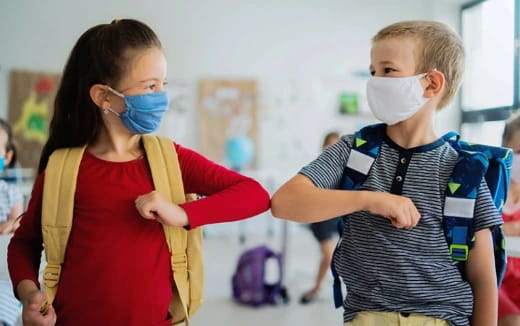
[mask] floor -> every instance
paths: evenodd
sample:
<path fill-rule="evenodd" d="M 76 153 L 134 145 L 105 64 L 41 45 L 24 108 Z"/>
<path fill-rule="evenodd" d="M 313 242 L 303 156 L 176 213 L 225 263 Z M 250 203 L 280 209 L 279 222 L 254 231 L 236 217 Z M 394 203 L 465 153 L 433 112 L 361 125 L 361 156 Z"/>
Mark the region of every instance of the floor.
<path fill-rule="evenodd" d="M 297 325 L 301 326 L 320 325 L 342 325 L 342 310 L 333 308 L 332 291 L 332 281 L 330 277 L 324 283 L 318 300 L 308 305 L 302 305 L 298 302 L 301 294 L 311 287 L 319 259 L 319 248 L 308 231 L 297 235 L 291 235 L 288 244 L 286 283 L 291 300 L 288 305 L 272 306 L 253 308 L 236 304 L 231 299 L 231 278 L 239 255 L 243 250 L 266 242 L 264 240 L 247 237 L 246 244 L 242 246 L 237 239 L 221 238 L 209 238 L 205 240 L 206 283 L 206 300 L 200 311 L 194 317 L 191 324 L 195 326 L 204 325 L 246 325 L 250 326 L 271 325 Z M 272 240 L 267 242 L 273 250 L 280 249 L 280 241 Z"/>
<path fill-rule="evenodd" d="M 324 282 L 320 296 L 316 301 L 308 305 L 302 305 L 298 302 L 302 293 L 312 286 L 319 259 L 319 249 L 311 233 L 296 224 L 290 224 L 286 248 L 287 252 L 286 257 L 285 281 L 291 300 L 287 305 L 269 306 L 254 308 L 237 304 L 231 298 L 231 279 L 240 253 L 247 249 L 264 243 L 276 251 L 281 251 L 283 243 L 280 228 L 274 227 L 274 235 L 270 235 L 264 226 L 258 225 L 259 234 L 251 231 L 251 225 L 247 225 L 242 229 L 247 231 L 244 244 L 240 243 L 237 230 L 241 229 L 235 223 L 213 227 L 208 227 L 204 243 L 204 252 L 206 276 L 205 301 L 202 307 L 192 320 L 190 326 L 217 325 L 221 326 L 246 325 L 250 326 L 277 325 L 297 325 L 301 326 L 320 325 L 342 325 L 341 318 L 341 309 L 335 310 L 333 306 L 332 293 L 332 281 L 330 277 Z M 0 236 L 0 263 L 0 276 L 5 277 L 5 245 L 8 239 Z M 233 231 L 226 235 L 225 229 Z"/>

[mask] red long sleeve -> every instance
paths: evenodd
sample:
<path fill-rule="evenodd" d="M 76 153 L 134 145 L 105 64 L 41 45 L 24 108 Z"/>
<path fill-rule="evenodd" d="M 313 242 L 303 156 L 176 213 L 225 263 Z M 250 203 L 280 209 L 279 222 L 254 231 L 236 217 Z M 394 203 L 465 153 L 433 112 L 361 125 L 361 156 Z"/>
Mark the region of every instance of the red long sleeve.
<path fill-rule="evenodd" d="M 269 209 L 269 195 L 258 182 L 212 162 L 201 155 L 193 151 L 176 144 L 176 148 L 179 158 L 179 162 L 183 177 L 183 181 L 186 193 L 195 193 L 208 196 L 200 200 L 181 205 L 187 213 L 192 228 L 204 225 L 238 220 L 257 215 Z"/>
<path fill-rule="evenodd" d="M 153 184 L 147 160 L 143 158 L 127 162 L 106 162 L 85 151 L 78 174 L 74 208 L 74 218 L 58 291 L 54 304 L 58 317 L 57 325 L 95 325 L 101 323 L 109 325 L 170 325 L 167 310 L 172 294 L 172 280 L 170 264 L 170 257 L 162 228 L 156 221 L 142 218 L 136 210 L 134 202 L 137 197 L 153 191 Z M 186 193 L 202 193 L 206 198 L 183 205 L 189 218 L 191 227 L 242 219 L 261 213 L 269 208 L 269 195 L 256 181 L 217 165 L 191 150 L 176 145 Z M 24 279 L 33 280 L 36 284 L 42 248 L 41 221 L 42 197 L 44 174 L 37 178 L 27 211 L 8 248 L 8 265 L 14 289 Z"/>

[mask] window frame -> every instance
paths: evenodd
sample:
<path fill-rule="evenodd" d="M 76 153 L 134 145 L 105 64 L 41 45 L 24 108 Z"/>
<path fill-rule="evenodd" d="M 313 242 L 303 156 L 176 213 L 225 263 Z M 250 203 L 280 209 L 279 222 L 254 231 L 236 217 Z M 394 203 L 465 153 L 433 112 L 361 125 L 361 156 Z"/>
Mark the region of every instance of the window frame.
<path fill-rule="evenodd" d="M 461 129 L 463 124 L 474 123 L 479 123 L 495 121 L 502 121 L 508 119 L 512 113 L 518 109 L 520 105 L 520 59 L 519 55 L 520 41 L 520 0 L 514 0 L 514 54 L 513 56 L 514 60 L 513 67 L 514 71 L 513 76 L 513 100 L 511 106 L 493 107 L 485 108 L 474 110 L 468 110 L 463 107 L 463 96 L 464 88 L 461 87 L 458 101 L 461 113 L 460 125 L 459 129 Z M 459 18 L 460 24 L 460 35 L 463 36 L 463 17 L 464 11 L 479 5 L 489 0 L 476 0 L 461 6 Z"/>

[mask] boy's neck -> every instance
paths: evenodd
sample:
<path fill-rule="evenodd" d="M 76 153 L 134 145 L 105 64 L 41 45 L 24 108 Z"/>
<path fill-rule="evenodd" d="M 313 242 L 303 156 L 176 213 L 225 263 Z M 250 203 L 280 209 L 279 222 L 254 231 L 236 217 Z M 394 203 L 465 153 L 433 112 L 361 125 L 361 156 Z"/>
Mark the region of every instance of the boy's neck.
<path fill-rule="evenodd" d="M 395 143 L 401 147 L 407 149 L 413 148 L 431 143 L 437 140 L 438 138 L 434 130 L 434 119 L 435 109 L 425 107 L 410 118 L 394 125 L 388 126 L 386 132 L 388 137 Z"/>

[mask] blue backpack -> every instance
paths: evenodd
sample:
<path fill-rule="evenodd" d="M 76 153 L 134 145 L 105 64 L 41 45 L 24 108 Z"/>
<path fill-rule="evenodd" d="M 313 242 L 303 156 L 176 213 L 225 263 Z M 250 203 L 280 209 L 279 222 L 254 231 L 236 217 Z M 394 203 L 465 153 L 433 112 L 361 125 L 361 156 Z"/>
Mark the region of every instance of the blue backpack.
<path fill-rule="evenodd" d="M 460 140 L 459 134 L 451 131 L 442 137 L 458 152 L 459 156 L 447 186 L 445 202 L 443 213 L 443 227 L 452 260 L 458 261 L 458 266 L 463 276 L 468 254 L 474 243 L 474 235 L 473 222 L 474 206 L 481 180 L 485 178 L 496 207 L 500 213 L 506 199 L 509 186 L 509 179 L 512 161 L 512 153 L 510 149 L 470 143 Z M 355 133 L 354 141 L 344 174 L 342 182 L 342 189 L 349 190 L 358 190 L 366 179 L 373 164 L 379 153 L 386 131 L 386 124 L 377 124 L 368 126 Z M 505 243 L 502 228 L 498 227 L 493 230 L 493 236 L 495 263 L 498 287 L 504 276 L 506 262 Z M 343 298 L 341 291 L 341 282 L 333 263 L 332 270 L 334 278 L 334 299 L 336 308 L 342 306 Z"/>

